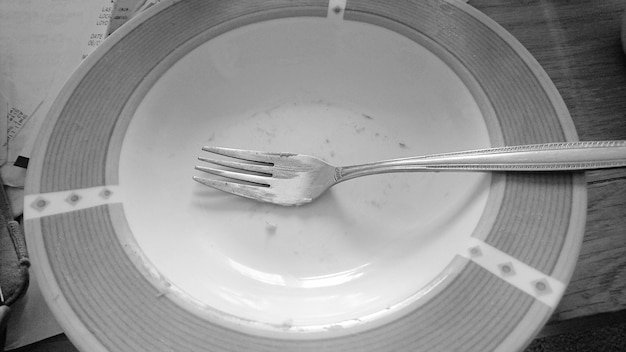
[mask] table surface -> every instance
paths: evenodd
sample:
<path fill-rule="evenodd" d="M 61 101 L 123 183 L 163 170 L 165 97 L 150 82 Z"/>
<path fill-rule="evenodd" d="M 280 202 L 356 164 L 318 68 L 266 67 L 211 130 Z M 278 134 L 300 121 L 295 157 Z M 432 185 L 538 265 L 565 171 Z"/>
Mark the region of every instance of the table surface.
<path fill-rule="evenodd" d="M 626 0 L 576 0 L 470 0 L 469 4 L 480 10 L 505 28 L 525 46 L 538 61 L 553 81 L 566 103 L 578 132 L 580 140 L 606 140 L 617 139 L 626 140 L 626 56 L 621 45 L 620 34 L 621 17 L 626 7 Z M 623 317 L 626 310 L 626 168 L 587 172 L 588 196 L 588 213 L 584 241 L 577 266 L 564 297 L 544 330 L 544 334 L 549 334 L 552 328 L 566 325 L 572 322 L 583 324 L 597 317 L 616 316 Z M 41 345 L 28 347 L 19 351 L 39 350 L 43 347 L 47 351 L 73 350 L 66 340 L 53 339 Z"/>

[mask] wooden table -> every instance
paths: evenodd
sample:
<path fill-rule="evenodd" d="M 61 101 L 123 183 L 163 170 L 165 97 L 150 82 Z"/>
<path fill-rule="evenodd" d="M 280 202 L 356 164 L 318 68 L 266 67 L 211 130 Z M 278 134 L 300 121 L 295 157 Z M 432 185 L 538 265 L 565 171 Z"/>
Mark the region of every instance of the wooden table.
<path fill-rule="evenodd" d="M 626 57 L 620 43 L 620 21 L 622 12 L 626 9 L 626 1 L 620 0 L 470 0 L 469 4 L 488 15 L 515 36 L 536 58 L 554 82 L 569 109 L 581 140 L 626 139 Z M 626 168 L 588 172 L 588 216 L 584 242 L 572 280 L 560 304 L 541 335 L 547 335 L 603 321 L 619 319 L 626 320 Z M 63 337 L 57 337 L 18 351 L 72 351 L 74 347 Z"/>
<path fill-rule="evenodd" d="M 486 14 L 505 28 L 523 44 L 539 62 L 553 81 L 565 101 L 577 129 L 580 140 L 593 140 L 626 139 L 626 58 L 620 42 L 620 18 L 626 7 L 626 1 L 620 0 L 585 1 L 545 0 L 469 0 L 470 4 Z M 588 194 L 588 215 L 585 236 L 578 263 L 571 282 L 561 302 L 543 333 L 550 334 L 601 320 L 626 319 L 626 168 L 587 172 Z"/>

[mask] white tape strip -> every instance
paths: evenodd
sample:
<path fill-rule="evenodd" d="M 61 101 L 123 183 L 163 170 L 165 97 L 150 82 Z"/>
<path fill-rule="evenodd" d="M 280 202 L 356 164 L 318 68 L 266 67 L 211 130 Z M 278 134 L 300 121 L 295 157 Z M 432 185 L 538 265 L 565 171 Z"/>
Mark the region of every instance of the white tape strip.
<path fill-rule="evenodd" d="M 49 193 L 26 195 L 24 201 L 24 216 L 26 220 L 47 216 L 71 212 L 83 209 L 109 204 L 122 202 L 122 198 L 118 186 L 103 186 L 97 187 L 73 190 Z"/>
<path fill-rule="evenodd" d="M 328 15 L 326 16 L 330 19 L 343 20 L 344 15 L 346 7 L 347 0 L 329 0 L 328 11 Z"/>
<path fill-rule="evenodd" d="M 509 255 L 473 237 L 470 241 L 467 253 L 461 254 L 510 284 L 532 296 L 543 303 L 552 308 L 556 307 L 565 289 L 566 285 L 562 282 L 549 276 Z"/>

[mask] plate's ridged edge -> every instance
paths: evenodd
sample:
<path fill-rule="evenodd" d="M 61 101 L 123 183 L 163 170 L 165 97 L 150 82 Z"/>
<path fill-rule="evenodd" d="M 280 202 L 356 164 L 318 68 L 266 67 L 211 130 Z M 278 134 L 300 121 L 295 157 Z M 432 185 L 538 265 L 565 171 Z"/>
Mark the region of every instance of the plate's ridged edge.
<path fill-rule="evenodd" d="M 535 325 L 534 321 L 525 318 L 539 311 L 543 321 L 551 310 L 470 261 L 459 277 L 440 295 L 399 320 L 361 335 L 333 339 L 295 342 L 268 339 L 238 333 L 193 317 L 190 313 L 178 308 L 136 272 L 116 238 L 110 222 L 107 205 L 29 221 L 46 243 L 39 251 L 45 251 L 61 288 L 61 298 L 72 302 L 67 308 L 74 309 L 81 319 L 74 328 L 82 324 L 110 350 L 166 350 L 174 342 L 177 350 L 198 350 L 212 345 L 223 350 L 239 350 L 253 347 L 257 350 L 332 350 L 437 349 L 447 343 L 464 343 L 463 349 L 482 351 L 506 342 L 516 347 L 531 335 L 510 338 L 509 332 L 520 326 Z M 105 90 L 107 98 L 82 99 L 94 94 L 105 74 L 114 71 L 114 64 L 92 60 L 90 64 L 102 71 L 90 70 L 67 96 L 73 98 L 75 105 L 66 105 L 55 126 L 41 172 L 41 183 L 34 186 L 35 194 L 105 185 L 106 147 L 118 116 L 137 85 L 124 86 L 124 91 L 112 86 Z M 386 13 L 392 18 L 414 23 L 421 13 L 426 32 L 437 29 L 432 38 L 455 47 L 459 28 L 440 26 L 467 22 L 469 38 L 481 33 L 471 32 L 481 22 L 446 2 L 436 1 L 427 3 L 401 2 L 389 14 L 389 5 L 381 1 L 355 2 L 348 2 L 348 10 L 378 15 Z M 159 16 L 189 20 L 203 11 L 229 14 L 233 19 L 240 15 L 228 11 L 245 9 L 247 1 L 231 1 L 228 9 L 219 8 L 219 1 L 189 1 L 184 4 L 175 3 L 137 26 L 144 39 L 155 39 L 154 33 L 141 26 L 166 23 Z M 502 128 L 507 144 L 563 139 L 551 134 L 561 131 L 557 119 L 547 119 L 548 124 L 538 127 L 510 117 Z M 487 242 L 519 259 L 529 252 L 516 253 L 502 232 L 493 232 Z M 547 253 L 528 263 L 548 273 L 555 264 L 543 262 L 548 258 L 557 258 L 562 244 L 547 246 Z M 515 103 L 499 107 L 494 105 L 498 114 L 526 112 L 535 114 L 545 112 Z M 158 344 L 126 338 L 132 331 L 143 331 L 147 328 L 154 329 L 151 336 Z M 319 7 L 321 14 L 327 11 L 322 2 L 302 1 L 298 13 L 305 14 Z M 139 70 L 134 78 L 142 78 L 162 57 L 149 64 L 136 60 L 133 70 Z M 492 328 L 462 322 L 470 311 L 479 313 L 479 323 L 495 323 Z M 278 15 L 296 4 L 283 1 L 267 1 L 268 8 L 284 6 Z M 132 42 L 128 36 L 118 42 L 132 48 L 143 43 L 146 50 L 150 49 L 147 41 Z M 569 209 L 571 199 L 566 195 L 551 206 Z M 507 195 L 514 197 L 526 188 L 506 188 Z M 441 309 L 458 319 L 440 321 Z M 116 311 L 120 316 L 114 315 L 112 310 L 125 300 L 131 305 Z M 163 328 L 163 321 L 171 324 L 164 329 L 172 335 L 158 335 L 155 331 Z M 95 131 L 100 132 L 96 143 L 85 143 Z M 523 68 L 517 74 L 522 78 L 534 73 Z M 140 304 L 146 314 L 133 310 L 133 302 Z M 508 97 L 488 94 L 496 103 Z M 110 98 L 122 98 L 113 107 L 107 103 Z M 122 330 L 116 335 L 107 335 L 105 329 Z M 146 319 L 146 325 L 137 326 L 136 317 Z M 524 133 L 532 138 L 518 141 L 516 136 Z M 560 227 L 556 233 L 565 237 L 567 229 Z M 517 179 L 507 179 L 507 184 L 519 184 Z M 85 264 L 78 273 L 75 266 L 78 262 Z M 473 293 L 467 305 L 457 304 L 466 302 L 468 293 Z M 85 342 L 82 347 L 89 351 L 93 347 Z M 77 150 L 76 154 L 62 154 L 67 150 Z M 121 72 L 117 84 L 125 82 Z M 83 342 L 80 336 L 76 332 L 73 338 Z M 157 39 L 181 40 L 166 36 Z M 112 45 L 105 57 L 117 48 Z M 399 14 L 396 9 L 403 6 L 405 11 Z M 505 88 L 494 84 L 496 92 Z M 499 216 L 515 217 L 515 212 Z M 526 240 L 537 241 L 529 233 Z M 485 293 L 482 285 L 492 288 Z M 109 250 L 112 257 L 102 257 Z M 517 319 L 509 319 L 508 314 L 514 314 Z M 483 31 L 488 34 L 492 32 L 484 26 Z M 82 171 L 74 176 L 75 167 Z M 99 113 L 95 120 L 91 112 Z M 162 35 L 172 34 L 163 29 Z M 518 89 L 533 87 L 520 85 Z M 94 224 L 105 225 L 94 229 Z M 434 24 L 428 20 L 444 22 Z M 563 195 L 555 194 L 554 200 Z M 547 227 L 546 234 L 553 234 Z"/>
<path fill-rule="evenodd" d="M 552 175 L 548 176 L 526 175 L 508 175 L 504 199 L 498 218 L 492 229 L 491 235 L 487 238 L 487 242 L 547 274 L 551 274 L 558 258 L 569 230 L 569 222 L 573 200 L 572 175 Z"/>
<path fill-rule="evenodd" d="M 113 229 L 109 212 L 121 205 L 109 205 L 41 218 L 43 237 L 47 248 L 58 248 L 50 258 L 52 272 L 77 317 L 98 340 L 109 350 L 157 351 L 162 350 L 239 350 L 252 347 L 257 351 L 272 351 L 277 349 L 311 351 L 344 351 L 356 348 L 361 351 L 402 350 L 452 350 L 485 351 L 494 349 L 509 333 L 509 329 L 518 325 L 535 302 L 534 298 L 522 292 L 476 264 L 469 262 L 444 291 L 432 298 L 428 304 L 419 307 L 409 314 L 384 326 L 359 334 L 326 340 L 278 340 L 249 335 L 214 324 L 180 307 L 136 270 L 129 270 L 133 265 Z M 132 335 L 131 331 L 142 331 Z M 550 309 L 544 306 L 544 313 Z"/>

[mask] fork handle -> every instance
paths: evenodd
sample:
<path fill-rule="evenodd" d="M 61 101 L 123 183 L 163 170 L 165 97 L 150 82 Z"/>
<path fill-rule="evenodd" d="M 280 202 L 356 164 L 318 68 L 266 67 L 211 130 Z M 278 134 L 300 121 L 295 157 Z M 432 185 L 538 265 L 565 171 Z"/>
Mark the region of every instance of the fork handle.
<path fill-rule="evenodd" d="M 338 182 L 357 177 L 382 173 L 422 171 L 558 171 L 567 171 L 622 167 L 626 166 L 626 141 L 604 141 L 568 142 L 509 146 L 422 156 L 388 160 L 343 167 L 338 169 Z"/>

